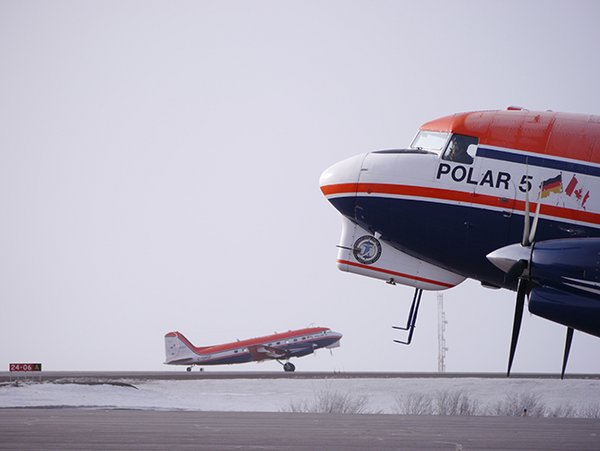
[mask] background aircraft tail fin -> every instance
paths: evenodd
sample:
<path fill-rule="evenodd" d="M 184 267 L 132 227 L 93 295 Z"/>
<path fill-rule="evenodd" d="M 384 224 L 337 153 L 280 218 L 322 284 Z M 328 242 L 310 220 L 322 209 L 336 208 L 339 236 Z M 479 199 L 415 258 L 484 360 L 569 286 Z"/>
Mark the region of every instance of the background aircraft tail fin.
<path fill-rule="evenodd" d="M 194 347 L 184 335 L 176 331 L 174 332 L 170 332 L 165 335 L 165 352 L 166 358 L 165 363 L 168 364 L 179 364 L 177 363 L 185 364 L 189 363 L 189 359 L 197 357 L 197 354 Z"/>

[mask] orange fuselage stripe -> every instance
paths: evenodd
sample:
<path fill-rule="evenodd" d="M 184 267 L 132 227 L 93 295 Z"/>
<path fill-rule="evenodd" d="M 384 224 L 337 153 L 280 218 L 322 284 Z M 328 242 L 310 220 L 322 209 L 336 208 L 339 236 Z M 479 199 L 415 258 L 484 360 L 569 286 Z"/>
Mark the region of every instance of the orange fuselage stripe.
<path fill-rule="evenodd" d="M 499 208 L 510 210 L 525 211 L 525 201 L 469 192 L 438 188 L 393 184 L 365 183 L 345 183 L 341 184 L 328 185 L 320 187 L 325 196 L 341 194 L 351 194 L 366 193 L 370 195 L 384 194 L 389 195 L 420 197 L 434 200 L 452 201 Z M 540 207 L 540 213 L 547 216 L 600 225 L 600 214 L 581 210 L 576 210 L 545 204 Z M 535 203 L 530 201 L 530 210 L 535 211 Z"/>

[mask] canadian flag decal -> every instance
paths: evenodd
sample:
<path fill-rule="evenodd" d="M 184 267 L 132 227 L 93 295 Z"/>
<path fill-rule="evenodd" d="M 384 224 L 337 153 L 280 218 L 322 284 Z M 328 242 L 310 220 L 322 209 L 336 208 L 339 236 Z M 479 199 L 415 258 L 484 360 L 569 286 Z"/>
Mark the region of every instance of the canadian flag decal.
<path fill-rule="evenodd" d="M 585 189 L 574 174 L 566 187 L 565 192 L 569 197 L 574 197 L 578 203 L 580 203 L 581 207 L 585 209 L 585 205 L 588 200 L 590 196 L 589 190 Z"/>

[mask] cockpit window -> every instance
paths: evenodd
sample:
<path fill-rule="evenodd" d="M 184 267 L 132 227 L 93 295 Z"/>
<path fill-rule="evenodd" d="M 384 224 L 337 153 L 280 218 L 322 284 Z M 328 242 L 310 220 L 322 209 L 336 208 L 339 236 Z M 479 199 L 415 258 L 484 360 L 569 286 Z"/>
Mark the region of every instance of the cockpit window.
<path fill-rule="evenodd" d="M 417 135 L 413 141 L 410 147 L 414 149 L 418 149 L 422 150 L 431 151 L 440 154 L 446 143 L 450 133 L 421 130 Z"/>
<path fill-rule="evenodd" d="M 470 145 L 478 145 L 478 138 L 458 134 L 454 134 L 450 139 L 443 156 L 443 159 L 459 163 L 469 164 L 473 163 L 473 156 L 468 153 L 467 151 Z"/>

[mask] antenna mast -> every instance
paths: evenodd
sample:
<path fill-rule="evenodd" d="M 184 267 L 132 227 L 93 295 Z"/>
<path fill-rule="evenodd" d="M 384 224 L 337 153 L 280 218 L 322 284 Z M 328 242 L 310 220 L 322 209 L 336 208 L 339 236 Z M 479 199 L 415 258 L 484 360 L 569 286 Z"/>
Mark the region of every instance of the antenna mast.
<path fill-rule="evenodd" d="M 443 295 L 441 292 L 437 292 L 438 314 L 438 373 L 445 373 L 446 369 L 445 364 L 446 352 L 449 350 L 446 346 L 445 333 L 447 321 L 446 322 L 443 306 Z"/>

